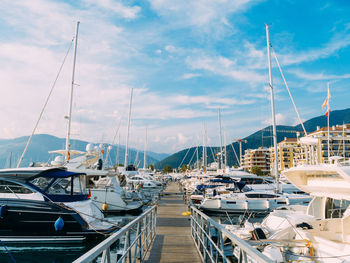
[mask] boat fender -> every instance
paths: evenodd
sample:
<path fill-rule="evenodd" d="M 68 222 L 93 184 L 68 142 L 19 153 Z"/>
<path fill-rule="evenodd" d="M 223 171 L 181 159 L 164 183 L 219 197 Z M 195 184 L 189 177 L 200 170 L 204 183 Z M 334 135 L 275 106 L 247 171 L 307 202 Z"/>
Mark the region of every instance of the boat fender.
<path fill-rule="evenodd" d="M 61 231 L 63 229 L 64 225 L 64 220 L 60 217 L 55 221 L 54 226 L 56 231 Z"/>
<path fill-rule="evenodd" d="M 108 204 L 107 203 L 103 203 L 102 208 L 103 211 L 106 211 L 108 208 Z"/>
<path fill-rule="evenodd" d="M 255 228 L 252 232 L 252 236 L 251 240 L 255 240 L 266 239 L 266 236 L 262 228 Z"/>
<path fill-rule="evenodd" d="M 7 207 L 5 204 L 4 206 L 0 206 L 0 217 L 1 219 L 5 218 L 5 217 L 7 213 Z"/>

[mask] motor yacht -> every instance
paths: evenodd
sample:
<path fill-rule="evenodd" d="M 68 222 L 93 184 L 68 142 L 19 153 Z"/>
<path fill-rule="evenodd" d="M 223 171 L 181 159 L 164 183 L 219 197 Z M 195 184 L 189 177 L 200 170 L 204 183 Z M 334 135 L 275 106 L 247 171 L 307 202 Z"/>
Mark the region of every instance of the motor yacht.
<path fill-rule="evenodd" d="M 65 242 L 82 242 L 88 239 L 98 238 L 110 233 L 119 228 L 118 223 L 114 224 L 105 220 L 103 215 L 99 209 L 91 201 L 85 187 L 84 180 L 86 175 L 82 173 L 70 172 L 63 168 L 30 167 L 28 168 L 8 169 L 0 170 L 0 240 L 10 242 L 28 242 L 32 243 L 41 242 L 48 243 Z"/>

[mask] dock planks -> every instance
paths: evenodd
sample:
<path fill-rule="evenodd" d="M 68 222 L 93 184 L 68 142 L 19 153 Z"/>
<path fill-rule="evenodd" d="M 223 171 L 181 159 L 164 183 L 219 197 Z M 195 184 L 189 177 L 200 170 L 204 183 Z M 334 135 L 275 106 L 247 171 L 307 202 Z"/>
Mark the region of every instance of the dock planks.
<path fill-rule="evenodd" d="M 146 258 L 145 262 L 150 263 L 162 262 L 171 263 L 179 262 L 186 263 L 197 263 L 202 262 L 191 236 L 190 223 L 189 216 L 182 216 L 182 213 L 188 211 L 186 204 L 184 204 L 182 193 L 180 193 L 177 183 L 172 182 L 168 186 L 159 203 L 157 214 L 157 227 L 155 240 Z"/>

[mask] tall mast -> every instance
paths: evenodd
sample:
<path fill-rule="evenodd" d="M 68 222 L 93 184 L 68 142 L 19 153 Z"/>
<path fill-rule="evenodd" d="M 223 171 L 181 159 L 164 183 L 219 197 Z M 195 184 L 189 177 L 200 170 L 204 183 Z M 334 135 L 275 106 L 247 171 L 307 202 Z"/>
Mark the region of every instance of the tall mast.
<path fill-rule="evenodd" d="M 220 154 L 219 169 L 223 168 L 222 167 L 222 161 L 223 163 L 222 154 L 222 138 L 221 123 L 221 117 L 220 108 L 218 108 L 218 116 L 219 132 L 220 148 Z"/>
<path fill-rule="evenodd" d="M 147 144 L 147 125 L 146 128 L 146 134 L 145 139 L 144 154 L 144 167 L 143 167 L 145 170 L 146 166 L 146 158 Z"/>
<path fill-rule="evenodd" d="M 330 163 L 330 128 L 329 117 L 330 113 L 328 111 L 329 106 L 327 108 L 328 115 L 327 113 L 327 119 L 328 135 L 327 144 L 328 152 L 327 150 L 328 154 L 328 163 Z M 327 84 L 328 92 L 329 94 L 329 81 Z M 328 101 L 328 105 L 329 105 L 329 101 L 330 97 L 329 99 L 327 95 Z"/>
<path fill-rule="evenodd" d="M 206 127 L 204 122 L 203 124 L 203 150 L 202 152 L 204 172 L 206 172 L 207 162 L 207 155 L 206 150 L 207 152 L 206 145 Z"/>
<path fill-rule="evenodd" d="M 132 99 L 133 93 L 133 89 L 132 87 L 130 96 L 129 111 L 128 119 L 127 134 L 125 150 L 125 157 L 124 166 L 126 169 L 128 162 L 128 151 L 129 135 L 130 129 L 131 115 Z"/>
<path fill-rule="evenodd" d="M 226 142 L 227 144 L 226 138 L 227 140 L 227 135 L 225 131 L 224 132 L 224 145 L 225 159 L 224 158 L 225 162 L 225 166 L 224 169 L 226 169 L 227 165 L 227 149 L 226 144 L 227 146 Z"/>
<path fill-rule="evenodd" d="M 268 66 L 269 70 L 269 78 L 270 96 L 272 112 L 273 132 L 273 139 L 275 155 L 274 164 L 274 171 L 276 182 L 276 191 L 279 192 L 279 183 L 278 164 L 278 152 L 277 145 L 276 124 L 275 113 L 274 100 L 273 85 L 272 78 L 271 61 L 270 46 L 271 46 L 270 42 L 269 33 L 269 29 L 267 24 L 265 24 L 266 29 L 267 47 Z"/>
<path fill-rule="evenodd" d="M 74 51 L 73 64 L 72 75 L 71 86 L 69 102 L 69 108 L 68 123 L 66 141 L 66 161 L 69 161 L 70 159 L 70 135 L 71 125 L 72 113 L 73 95 L 73 91 L 75 83 L 74 82 L 75 75 L 76 55 L 78 39 L 78 33 L 80 21 L 77 21 L 75 33 L 74 44 Z"/>
<path fill-rule="evenodd" d="M 239 163 L 240 167 L 242 167 L 242 140 L 240 139 L 238 140 L 239 144 L 239 152 L 240 156 Z"/>
<path fill-rule="evenodd" d="M 120 140 L 120 132 L 119 134 L 119 138 L 117 147 L 116 158 L 116 163 L 118 167 L 119 165 L 119 154 Z"/>
<path fill-rule="evenodd" d="M 199 156 L 198 149 L 199 151 L 199 147 L 197 144 L 196 151 L 197 164 L 197 168 L 199 171 Z"/>

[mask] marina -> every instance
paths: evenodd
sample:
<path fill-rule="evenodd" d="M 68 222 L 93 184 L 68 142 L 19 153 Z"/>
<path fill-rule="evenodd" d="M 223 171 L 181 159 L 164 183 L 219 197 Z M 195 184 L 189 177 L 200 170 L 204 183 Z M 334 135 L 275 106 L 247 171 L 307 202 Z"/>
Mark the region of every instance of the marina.
<path fill-rule="evenodd" d="M 0 263 L 274 263 L 350 263 L 350 81 L 350 41 L 349 4 L 342 1 L 287 1 L 132 0 L 22 1 L 5 0 L 1 3 L 0 74 L 1 91 L 0 138 Z"/>

